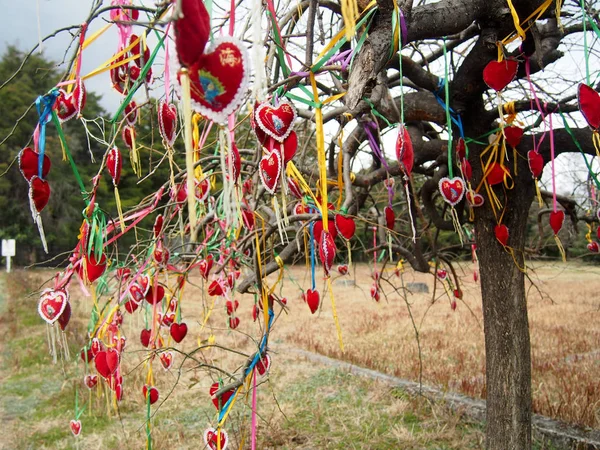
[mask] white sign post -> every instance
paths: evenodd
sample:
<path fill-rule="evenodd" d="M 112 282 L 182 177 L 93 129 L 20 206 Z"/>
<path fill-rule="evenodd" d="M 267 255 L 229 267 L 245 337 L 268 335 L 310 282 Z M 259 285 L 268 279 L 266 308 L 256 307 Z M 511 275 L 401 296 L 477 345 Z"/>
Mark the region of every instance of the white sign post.
<path fill-rule="evenodd" d="M 2 239 L 2 256 L 6 257 L 6 270 L 9 274 L 11 270 L 11 257 L 14 257 L 16 254 L 16 243 L 15 239 Z"/>

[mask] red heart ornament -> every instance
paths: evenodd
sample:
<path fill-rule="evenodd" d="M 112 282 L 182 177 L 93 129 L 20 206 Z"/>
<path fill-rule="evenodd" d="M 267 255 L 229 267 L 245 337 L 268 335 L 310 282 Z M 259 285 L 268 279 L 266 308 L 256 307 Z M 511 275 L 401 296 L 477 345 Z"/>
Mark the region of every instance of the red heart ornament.
<path fill-rule="evenodd" d="M 195 195 L 197 200 L 202 203 L 206 201 L 210 194 L 210 190 L 211 186 L 209 178 L 205 178 L 200 181 L 195 180 Z"/>
<path fill-rule="evenodd" d="M 235 111 L 242 102 L 245 95 L 249 77 L 246 48 L 234 37 L 220 37 L 211 44 L 205 53 L 201 55 L 197 61 L 189 67 L 189 74 L 191 86 L 191 95 L 193 106 L 203 115 L 219 123 L 225 123 L 229 115 Z"/>
<path fill-rule="evenodd" d="M 516 76 L 518 68 L 518 61 L 513 59 L 507 59 L 503 61 L 492 61 L 486 65 L 483 71 L 483 78 L 485 83 L 492 89 L 496 91 L 500 91 L 506 87 Z"/>
<path fill-rule="evenodd" d="M 175 340 L 175 342 L 179 343 L 184 339 L 187 334 L 188 330 L 187 324 L 183 322 L 181 323 L 173 323 L 170 327 L 170 333 L 171 337 Z"/>
<path fill-rule="evenodd" d="M 229 325 L 231 329 L 235 329 L 239 326 L 240 322 L 240 319 L 237 317 L 233 317 L 229 319 Z"/>
<path fill-rule="evenodd" d="M 163 227 L 164 221 L 162 214 L 159 214 L 156 218 L 153 227 L 153 233 L 155 238 L 157 238 L 161 235 Z"/>
<path fill-rule="evenodd" d="M 549 223 L 553 231 L 555 236 L 557 236 L 563 225 L 565 217 L 565 214 L 563 210 L 559 210 L 550 212 L 549 219 Z"/>
<path fill-rule="evenodd" d="M 323 230 L 323 220 L 315 220 L 313 227 L 313 235 L 316 242 L 318 245 L 321 241 L 321 237 Z M 328 220 L 327 220 L 329 232 L 330 232 L 334 240 L 337 236 L 337 229 L 334 225 L 333 221 L 330 215 L 328 215 Z"/>
<path fill-rule="evenodd" d="M 260 103 L 256 109 L 255 116 L 256 122 L 259 128 L 265 133 L 277 141 L 282 143 L 289 136 L 293 129 L 294 122 L 296 118 L 296 111 L 293 105 L 286 100 L 281 100 L 277 106 L 273 106 L 268 102 Z"/>
<path fill-rule="evenodd" d="M 117 186 L 120 180 L 121 173 L 122 167 L 122 160 L 120 152 L 117 147 L 113 147 L 108 153 L 106 160 L 107 169 L 112 179 L 114 186 Z"/>
<path fill-rule="evenodd" d="M 126 105 L 124 112 L 125 112 L 125 118 L 127 122 L 127 124 L 133 127 L 136 123 L 138 119 L 139 115 L 139 109 L 135 101 L 131 101 L 130 103 Z"/>
<path fill-rule="evenodd" d="M 102 254 L 99 262 L 96 259 L 95 253 L 93 252 L 89 255 L 85 254 L 84 258 L 85 270 L 84 272 L 88 282 L 92 283 L 102 276 L 106 268 L 106 255 Z"/>
<path fill-rule="evenodd" d="M 97 385 L 98 379 L 97 375 L 93 375 L 89 374 L 91 375 L 86 375 L 84 378 L 84 384 L 90 389 L 94 388 Z"/>
<path fill-rule="evenodd" d="M 57 290 L 47 289 L 42 292 L 38 305 L 38 311 L 40 315 L 47 323 L 52 324 L 57 321 L 64 311 L 68 303 L 69 296 L 67 290 Z"/>
<path fill-rule="evenodd" d="M 226 304 L 226 310 L 228 315 L 232 315 L 238 309 L 239 305 L 239 301 L 237 300 L 233 301 L 235 302 L 229 301 L 227 301 Z"/>
<path fill-rule="evenodd" d="M 578 87 L 578 99 L 579 109 L 590 127 L 594 130 L 600 130 L 600 95 L 593 88 L 581 82 Z"/>
<path fill-rule="evenodd" d="M 208 294 L 211 296 L 221 296 L 224 294 L 224 290 L 223 286 L 219 280 L 213 280 L 209 286 L 208 289 Z"/>
<path fill-rule="evenodd" d="M 182 0 L 179 6 L 181 9 L 181 14 L 173 25 L 175 34 L 177 55 L 181 64 L 185 66 L 190 66 L 196 62 L 201 56 L 208 41 L 210 30 L 210 17 L 206 8 L 202 1 L 194 0 Z"/>
<path fill-rule="evenodd" d="M 35 174 L 29 181 L 29 196 L 33 206 L 38 214 L 42 211 L 48 203 L 51 191 L 49 183 L 47 181 L 40 178 Z"/>
<path fill-rule="evenodd" d="M 119 359 L 119 355 L 117 351 L 113 349 L 108 349 L 105 351 L 101 351 L 97 353 L 94 360 L 96 368 L 99 374 L 105 378 L 109 378 L 113 374 L 116 372 L 118 365 Z"/>
<path fill-rule="evenodd" d="M 510 176 L 509 170 L 504 166 L 493 161 L 487 171 L 486 179 L 489 184 L 493 186 L 505 182 L 506 177 Z"/>
<path fill-rule="evenodd" d="M 208 255 L 205 259 L 199 262 L 199 267 L 200 273 L 205 280 L 207 280 L 210 273 L 210 271 L 213 265 L 213 259 L 212 255 Z"/>
<path fill-rule="evenodd" d="M 168 371 L 172 366 L 173 362 L 173 353 L 171 352 L 162 352 L 160 356 L 160 360 L 164 370 Z"/>
<path fill-rule="evenodd" d="M 143 388 L 143 395 L 147 403 L 148 399 L 149 399 L 150 404 L 154 404 L 159 398 L 159 392 L 157 388 L 153 386 L 149 387 L 148 385 L 144 385 Z"/>
<path fill-rule="evenodd" d="M 523 131 L 520 127 L 514 126 L 508 126 L 503 129 L 504 135 L 507 143 L 512 147 L 517 147 L 521 141 L 523 135 Z"/>
<path fill-rule="evenodd" d="M 296 180 L 288 177 L 287 180 L 289 190 L 292 195 L 298 199 L 302 199 L 303 197 L 302 192 L 298 183 Z"/>
<path fill-rule="evenodd" d="M 284 165 L 291 161 L 295 155 L 298 147 L 298 140 L 297 135 L 295 131 L 291 131 L 288 137 L 284 140 L 283 145 Z"/>
<path fill-rule="evenodd" d="M 256 369 L 258 373 L 260 376 L 264 376 L 268 371 L 271 365 L 271 360 L 270 355 L 266 354 L 258 361 L 256 365 Z"/>
<path fill-rule="evenodd" d="M 236 390 L 232 389 L 221 394 L 218 398 L 215 394 L 220 388 L 219 384 L 220 383 L 216 382 L 211 385 L 209 392 L 210 396 L 215 407 L 219 410 L 219 401 L 221 404 L 221 408 L 228 402 L 232 395 L 234 395 L 235 391 Z"/>
<path fill-rule="evenodd" d="M 532 174 L 533 178 L 538 179 L 541 175 L 543 171 L 544 164 L 544 160 L 542 155 L 537 152 L 533 150 L 529 150 L 527 155 L 528 157 L 528 162 L 530 170 Z"/>
<path fill-rule="evenodd" d="M 472 168 L 468 160 L 464 159 L 460 161 L 460 165 L 461 171 L 466 180 L 471 180 L 472 176 Z"/>
<path fill-rule="evenodd" d="M 32 177 L 36 175 L 39 176 L 39 154 L 29 147 L 26 148 L 22 149 L 18 156 L 19 166 L 21 173 L 26 180 L 30 181 Z M 45 179 L 48 174 L 51 167 L 51 162 L 48 156 L 44 153 L 42 169 L 42 178 Z"/>
<path fill-rule="evenodd" d="M 378 302 L 379 302 L 380 298 L 380 294 L 379 289 L 376 283 L 374 283 L 370 290 L 370 294 L 373 299 Z"/>
<path fill-rule="evenodd" d="M 466 196 L 468 203 L 473 207 L 479 207 L 483 205 L 484 203 L 484 197 L 480 194 L 473 191 L 467 191 Z"/>
<path fill-rule="evenodd" d="M 439 182 L 439 189 L 445 201 L 452 206 L 454 206 L 459 203 L 464 195 L 465 191 L 465 185 L 463 180 L 459 177 L 455 177 L 451 179 L 447 177 L 442 177 Z"/>
<path fill-rule="evenodd" d="M 145 297 L 146 301 L 150 304 L 153 305 L 161 302 L 164 297 L 165 293 L 164 287 L 160 285 L 151 286 L 148 291 Z"/>
<path fill-rule="evenodd" d="M 169 147 L 172 147 L 176 137 L 177 119 L 177 109 L 174 104 L 170 104 L 165 101 L 161 101 L 158 106 L 158 119 L 159 131 L 164 143 Z"/>
<path fill-rule="evenodd" d="M 400 124 L 398 130 L 398 134 L 396 142 L 396 156 L 398 161 L 406 176 L 410 177 L 414 163 L 414 150 L 411 138 L 406 127 L 402 124 Z"/>
<path fill-rule="evenodd" d="M 314 314 L 318 309 L 320 303 L 320 299 L 319 292 L 316 290 L 309 289 L 308 291 L 307 289 L 305 296 L 305 300 L 312 314 Z"/>
<path fill-rule="evenodd" d="M 151 337 L 151 333 L 152 333 L 150 329 L 142 329 L 140 335 L 140 341 L 143 346 L 147 348 L 149 346 Z"/>
<path fill-rule="evenodd" d="M 390 206 L 386 206 L 384 209 L 384 214 L 385 218 L 386 226 L 388 229 L 392 230 L 394 229 L 395 221 L 395 214 L 393 210 Z"/>
<path fill-rule="evenodd" d="M 80 435 L 82 428 L 81 421 L 79 420 L 71 420 L 70 423 L 70 429 L 74 436 L 76 437 Z"/>
<path fill-rule="evenodd" d="M 282 164 L 281 155 L 278 150 L 275 149 L 268 154 L 262 157 L 259 166 L 259 175 L 264 187 L 270 194 L 274 194 L 276 190 L 278 181 L 282 171 Z"/>
<path fill-rule="evenodd" d="M 466 146 L 465 142 L 463 138 L 459 138 L 456 144 L 455 149 L 458 159 L 458 160 L 462 160 L 466 159 Z"/>
<path fill-rule="evenodd" d="M 57 321 L 62 331 L 66 331 L 65 330 L 70 320 L 71 316 L 71 307 L 69 302 L 67 300 L 67 302 L 63 311 L 59 317 L 58 316 L 58 321 Z"/>
<path fill-rule="evenodd" d="M 337 268 L 338 272 L 342 275 L 346 275 L 348 272 L 348 265 L 344 264 L 345 265 L 338 265 Z"/>
<path fill-rule="evenodd" d="M 122 138 L 127 147 L 131 150 L 133 149 L 136 135 L 135 129 L 131 126 L 124 126 L 123 129 L 122 134 Z"/>
<path fill-rule="evenodd" d="M 81 113 L 85 106 L 87 96 L 85 87 L 81 79 L 78 79 L 72 92 L 69 94 L 65 91 L 61 89 L 55 103 L 55 108 L 57 116 L 61 123 L 69 120 Z"/>
<path fill-rule="evenodd" d="M 587 244 L 587 246 L 588 250 L 593 253 L 597 253 L 600 251 L 600 247 L 596 241 L 593 241 Z"/>
<path fill-rule="evenodd" d="M 338 231 L 345 239 L 349 240 L 355 235 L 356 225 L 353 218 L 339 214 L 335 215 L 335 225 Z"/>
<path fill-rule="evenodd" d="M 208 428 L 204 433 L 204 440 L 207 447 L 211 450 L 226 450 L 228 443 L 228 437 L 226 432 L 222 429 L 218 431 L 213 428 Z"/>
<path fill-rule="evenodd" d="M 333 236 L 329 232 L 323 231 L 321 235 L 321 239 L 319 245 L 319 255 L 326 275 L 328 275 L 333 265 L 334 260 L 336 255 L 336 247 Z"/>
<path fill-rule="evenodd" d="M 496 239 L 504 246 L 507 246 L 509 235 L 509 231 L 507 226 L 503 224 L 500 224 L 495 226 L 494 231 Z"/>

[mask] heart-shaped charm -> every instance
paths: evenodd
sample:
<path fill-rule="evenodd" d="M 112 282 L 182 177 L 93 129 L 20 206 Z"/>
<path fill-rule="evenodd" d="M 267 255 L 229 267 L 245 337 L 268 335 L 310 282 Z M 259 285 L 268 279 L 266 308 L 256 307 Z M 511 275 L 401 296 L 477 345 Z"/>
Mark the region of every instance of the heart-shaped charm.
<path fill-rule="evenodd" d="M 466 196 L 468 203 L 473 207 L 479 207 L 483 205 L 484 203 L 484 197 L 480 194 L 473 191 L 467 191 Z"/>
<path fill-rule="evenodd" d="M 159 131 L 164 143 L 169 147 L 172 147 L 176 137 L 177 119 L 177 109 L 174 104 L 170 104 L 165 101 L 161 101 L 158 106 L 158 121 Z"/>
<path fill-rule="evenodd" d="M 147 385 L 143 385 L 143 394 L 145 401 L 151 403 L 149 404 L 153 404 L 157 402 L 159 398 L 159 392 L 157 388 L 153 386 L 151 387 Z"/>
<path fill-rule="evenodd" d="M 82 428 L 81 421 L 79 420 L 71 420 L 70 423 L 70 429 L 74 436 L 76 437 L 80 435 Z"/>
<path fill-rule="evenodd" d="M 335 225 L 339 233 L 343 237 L 348 240 L 349 240 L 355 235 L 356 225 L 353 218 L 339 214 L 335 215 Z"/>
<path fill-rule="evenodd" d="M 33 176 L 39 176 L 39 154 L 29 147 L 22 149 L 18 156 L 19 166 L 20 172 L 27 181 L 30 181 Z M 51 167 L 51 162 L 48 156 L 44 153 L 42 169 L 42 178 L 45 179 Z"/>
<path fill-rule="evenodd" d="M 129 104 L 126 105 L 125 110 L 124 108 L 125 117 L 127 124 L 133 127 L 136 123 L 138 119 L 139 115 L 139 109 L 137 106 L 136 102 L 132 100 Z"/>
<path fill-rule="evenodd" d="M 208 428 L 204 433 L 204 440 L 207 447 L 211 450 L 226 450 L 228 445 L 228 436 L 226 432 L 222 429 L 218 431 L 213 428 Z"/>
<path fill-rule="evenodd" d="M 97 353 L 94 360 L 96 368 L 99 374 L 104 378 L 108 378 L 115 373 L 118 367 L 119 360 L 119 356 L 118 352 L 114 349 L 108 349 L 105 351 L 101 351 Z"/>
<path fill-rule="evenodd" d="M 495 226 L 494 231 L 496 239 L 504 246 L 507 246 L 508 241 L 509 237 L 509 231 L 507 226 L 503 224 L 500 224 Z"/>
<path fill-rule="evenodd" d="M 153 227 L 153 233 L 155 238 L 158 238 L 161 234 L 163 229 L 164 219 L 163 215 L 159 214 L 156 218 Z"/>
<path fill-rule="evenodd" d="M 259 360 L 256 365 L 256 369 L 258 373 L 260 376 L 264 376 L 268 371 L 271 365 L 271 360 L 270 355 L 266 354 L 260 359 Z"/>
<path fill-rule="evenodd" d="M 237 328 L 239 326 L 240 322 L 240 318 L 238 317 L 231 317 L 229 320 L 229 326 L 232 330 Z"/>
<path fill-rule="evenodd" d="M 406 127 L 402 124 L 400 124 L 398 130 L 398 134 L 396 142 L 396 157 L 405 175 L 409 177 L 411 175 L 414 163 L 414 150 L 411 138 Z"/>
<path fill-rule="evenodd" d="M 75 117 L 81 113 L 85 106 L 87 96 L 85 87 L 81 79 L 78 79 L 72 92 L 69 94 L 65 91 L 61 89 L 55 103 L 55 108 L 57 116 L 61 123 L 69 120 Z"/>
<path fill-rule="evenodd" d="M 466 159 L 466 144 L 463 138 L 459 138 L 457 141 L 455 148 L 456 156 L 457 154 L 457 159 L 461 161 L 465 159 Z"/>
<path fill-rule="evenodd" d="M 145 298 L 148 303 L 152 305 L 160 303 L 164 297 L 165 293 L 164 287 L 160 285 L 151 286 L 146 295 Z"/>
<path fill-rule="evenodd" d="M 460 168 L 463 175 L 466 180 L 471 180 L 472 176 L 472 168 L 468 160 L 464 159 L 460 161 Z"/>
<path fill-rule="evenodd" d="M 173 353 L 171 352 L 164 352 L 160 354 L 160 360 L 164 370 L 168 371 L 172 366 L 173 362 Z"/>
<path fill-rule="evenodd" d="M 42 293 L 38 305 L 38 311 L 40 315 L 47 323 L 52 324 L 57 321 L 65 309 L 68 303 L 69 295 L 66 290 L 61 290 L 45 289 Z"/>
<path fill-rule="evenodd" d="M 150 329 L 142 329 L 140 335 L 140 341 L 143 346 L 147 348 L 149 346 L 152 333 Z"/>
<path fill-rule="evenodd" d="M 132 126 L 126 125 L 128 126 L 123 127 L 122 136 L 122 138 L 128 148 L 131 150 L 134 148 L 135 138 L 136 140 L 136 135 L 135 128 Z"/>
<path fill-rule="evenodd" d="M 279 142 L 283 142 L 292 132 L 297 113 L 293 105 L 288 100 L 280 100 L 277 106 L 273 106 L 269 102 L 265 102 L 258 105 L 255 112 L 255 117 L 258 127 L 265 133 L 274 139 Z"/>
<path fill-rule="evenodd" d="M 222 296 L 224 293 L 224 289 L 222 283 L 218 280 L 213 280 L 209 286 L 207 290 L 208 294 L 211 296 Z"/>
<path fill-rule="evenodd" d="M 105 254 L 102 254 L 99 262 L 96 259 L 95 253 L 92 251 L 89 256 L 86 254 L 83 259 L 85 267 L 84 273 L 86 278 L 89 283 L 93 283 L 95 281 L 103 275 L 105 271 L 107 263 L 107 259 Z"/>
<path fill-rule="evenodd" d="M 510 174 L 509 170 L 504 166 L 498 163 L 494 162 L 490 164 L 490 165 L 486 172 L 486 180 L 491 186 L 503 183 Z"/>
<path fill-rule="evenodd" d="M 218 123 L 225 123 L 229 115 L 235 111 L 242 102 L 246 92 L 249 76 L 249 69 L 247 59 L 247 53 L 244 45 L 234 38 L 230 37 L 220 37 L 211 44 L 204 54 L 199 57 L 198 61 L 189 67 L 189 74 L 191 86 L 191 95 L 193 106 L 203 115 Z"/>
<path fill-rule="evenodd" d="M 395 229 L 394 228 L 395 222 L 395 214 L 392 208 L 389 205 L 384 208 L 384 212 L 386 227 L 391 230 Z"/>
<path fill-rule="evenodd" d="M 185 66 L 190 66 L 196 62 L 202 55 L 209 38 L 210 30 L 210 17 L 206 8 L 202 1 L 192 0 L 182 0 L 178 5 L 180 12 L 179 18 L 174 22 L 173 26 L 175 35 L 177 55 L 181 64 Z"/>
<path fill-rule="evenodd" d="M 565 214 L 563 210 L 559 210 L 550 212 L 549 217 L 549 224 L 553 231 L 555 236 L 557 236 L 563 225 L 565 217 Z"/>
<path fill-rule="evenodd" d="M 492 61 L 486 65 L 483 71 L 483 78 L 485 83 L 492 89 L 496 91 L 500 91 L 506 87 L 516 76 L 518 68 L 518 61 L 513 59 L 508 59 L 501 61 Z"/>
<path fill-rule="evenodd" d="M 122 160 L 120 152 L 117 147 L 113 147 L 113 148 L 109 150 L 107 155 L 106 162 L 107 169 L 112 179 L 114 187 L 119 184 L 121 174 L 122 166 Z"/>
<path fill-rule="evenodd" d="M 316 290 L 308 289 L 305 294 L 304 298 L 312 314 L 313 314 L 318 310 L 320 302 L 320 296 L 318 291 Z"/>
<path fill-rule="evenodd" d="M 289 190 L 292 195 L 298 199 L 302 199 L 303 197 L 301 189 L 298 183 L 295 179 L 287 177 L 287 181 Z"/>
<path fill-rule="evenodd" d="M 336 255 L 336 247 L 333 236 L 329 232 L 323 231 L 321 235 L 321 239 L 319 245 L 319 255 L 326 275 L 328 275 L 333 265 L 334 260 Z"/>
<path fill-rule="evenodd" d="M 465 185 L 463 180 L 459 177 L 455 177 L 451 179 L 447 177 L 442 177 L 439 182 L 439 189 L 442 196 L 447 203 L 453 206 L 460 202 L 465 192 Z"/>
<path fill-rule="evenodd" d="M 437 272 L 437 277 L 442 281 L 444 281 L 447 277 L 448 274 L 446 270 L 444 269 L 438 269 Z"/>
<path fill-rule="evenodd" d="M 174 341 L 178 343 L 179 343 L 184 339 L 187 334 L 188 330 L 187 324 L 183 322 L 181 323 L 175 323 L 171 324 L 170 329 L 170 334 Z"/>
<path fill-rule="evenodd" d="M 89 374 L 84 377 L 84 384 L 90 389 L 94 388 L 97 385 L 98 379 L 97 375 L 95 375 Z"/>
<path fill-rule="evenodd" d="M 581 83 L 578 87 L 578 100 L 579 108 L 582 114 L 591 128 L 596 131 L 600 129 L 600 94 L 588 85 Z"/>
<path fill-rule="evenodd" d="M 543 156 L 534 150 L 530 150 L 527 154 L 529 167 L 532 174 L 533 178 L 538 179 L 541 175 L 543 171 L 544 165 L 544 161 Z"/>
<path fill-rule="evenodd" d="M 232 315 L 238 309 L 239 305 L 239 301 L 237 300 L 233 301 L 235 302 L 229 301 L 227 301 L 226 304 L 226 311 L 228 315 Z"/>
<path fill-rule="evenodd" d="M 523 135 L 523 131 L 520 127 L 514 126 L 508 126 L 503 129 L 504 135 L 507 143 L 512 147 L 517 147 L 521 141 Z"/>
<path fill-rule="evenodd" d="M 348 272 L 348 265 L 344 264 L 342 265 L 338 265 L 337 268 L 338 272 L 342 275 L 346 275 Z"/>
<path fill-rule="evenodd" d="M 213 259 L 212 255 L 209 254 L 204 260 L 200 261 L 198 265 L 200 273 L 205 280 L 207 280 L 213 265 Z"/>
<path fill-rule="evenodd" d="M 376 284 L 378 283 L 374 283 L 371 288 L 370 290 L 370 294 L 373 299 L 377 302 L 379 302 L 380 298 L 380 294 L 378 285 Z"/>
<path fill-rule="evenodd" d="M 219 410 L 228 402 L 230 398 L 234 395 L 235 391 L 236 390 L 232 389 L 223 393 L 218 397 L 215 394 L 221 387 L 217 381 L 210 386 L 209 392 L 210 396 L 215 407 Z"/>
<path fill-rule="evenodd" d="M 276 190 L 278 181 L 282 171 L 282 163 L 281 156 L 278 150 L 275 149 L 268 154 L 262 157 L 259 166 L 259 174 L 264 187 L 270 194 L 274 194 Z"/>
<path fill-rule="evenodd" d="M 30 178 L 29 184 L 29 197 L 32 205 L 39 214 L 42 211 L 48 203 L 49 199 L 51 193 L 50 186 L 47 180 L 44 180 L 35 175 Z"/>
<path fill-rule="evenodd" d="M 600 247 L 596 241 L 593 241 L 587 244 L 587 248 L 590 252 L 594 253 L 598 253 L 600 251 Z"/>
<path fill-rule="evenodd" d="M 295 131 L 291 131 L 288 137 L 284 140 L 283 145 L 284 165 L 291 161 L 295 155 L 298 147 L 298 140 L 297 135 Z"/>
<path fill-rule="evenodd" d="M 59 317 L 57 322 L 62 331 L 66 331 L 65 330 L 70 320 L 71 316 L 71 309 L 70 302 L 67 301 L 67 302 L 63 311 Z"/>
<path fill-rule="evenodd" d="M 204 178 L 200 181 L 195 180 L 195 194 L 196 198 L 199 202 L 204 203 L 208 198 L 210 194 L 210 190 L 211 186 L 209 178 Z"/>

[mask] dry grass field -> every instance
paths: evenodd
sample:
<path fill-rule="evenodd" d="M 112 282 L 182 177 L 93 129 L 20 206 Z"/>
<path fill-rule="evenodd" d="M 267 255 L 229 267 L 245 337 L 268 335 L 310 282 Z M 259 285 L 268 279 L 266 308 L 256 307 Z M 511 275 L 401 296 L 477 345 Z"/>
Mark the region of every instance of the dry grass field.
<path fill-rule="evenodd" d="M 355 280 L 355 284 L 334 280 L 333 287 L 345 348 L 341 354 L 329 298 L 320 279 L 318 285 L 322 300 L 321 309 L 312 316 L 296 285 L 308 286 L 310 282 L 303 266 L 287 269 L 281 294 L 288 299 L 286 311 L 277 316 L 271 339 L 273 367 L 259 391 L 259 449 L 276 448 L 453 449 L 482 448 L 484 428 L 439 404 L 433 404 L 376 381 L 354 376 L 340 369 L 319 365 L 283 351 L 290 346 L 313 351 L 403 378 L 413 379 L 476 397 L 485 397 L 485 369 L 479 285 L 473 282 L 470 265 L 460 266 L 464 297 L 453 312 L 449 298 L 438 282 L 434 299 L 433 277 L 406 270 L 401 279 L 387 272 L 391 284 L 381 283 L 386 293 L 378 303 L 370 298 L 370 268 L 358 265 L 342 280 Z M 26 296 L 53 273 L 48 271 L 19 271 L 0 278 L 0 414 L 3 426 L 1 449 L 58 448 L 105 449 L 144 448 L 145 439 L 145 408 L 141 390 L 146 374 L 142 365 L 146 354 L 137 338 L 144 324 L 142 314 L 125 315 L 123 328 L 129 343 L 122 362 L 125 375 L 125 397 L 118 409 L 108 408 L 99 391 L 88 392 L 82 382 L 85 372 L 80 359 L 53 365 L 47 349 L 46 328 L 36 312 L 37 297 Z M 600 299 L 596 294 L 600 286 L 600 268 L 570 264 L 535 265 L 528 273 L 535 285 L 528 293 L 532 339 L 534 411 L 576 424 L 600 428 L 600 380 L 597 375 L 600 358 Z M 151 421 L 154 448 L 202 448 L 202 431 L 215 422 L 215 411 L 207 391 L 218 377 L 203 370 L 200 364 L 211 364 L 233 373 L 245 362 L 245 357 L 211 346 L 195 354 L 195 361 L 175 352 L 175 364 L 169 372 L 163 371 L 157 358 L 152 362 L 160 398 Z M 188 288 L 182 302 L 182 315 L 191 330 L 178 349 L 188 352 L 208 342 L 250 354 L 261 331 L 251 317 L 253 296 L 238 297 L 241 322 L 237 331 L 228 330 L 224 302 L 217 303 L 203 329 L 201 325 L 212 299 Z M 83 343 L 91 302 L 72 284 L 73 319 L 66 336 L 74 354 Z M 241 399 L 226 426 L 234 448 L 249 448 L 250 398 Z M 71 436 L 67 423 L 73 416 L 76 389 L 86 409 L 82 416 L 83 432 L 77 441 Z M 400 287 L 413 282 L 427 283 L 430 294 L 410 293 Z M 191 278 L 192 283 L 202 285 L 200 276 Z M 536 448 L 551 448 L 538 442 Z"/>

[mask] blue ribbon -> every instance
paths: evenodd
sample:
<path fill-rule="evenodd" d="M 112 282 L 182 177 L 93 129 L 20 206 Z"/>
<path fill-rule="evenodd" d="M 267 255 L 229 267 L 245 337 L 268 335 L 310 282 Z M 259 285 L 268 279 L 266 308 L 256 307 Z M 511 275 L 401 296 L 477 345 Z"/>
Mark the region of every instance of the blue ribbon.
<path fill-rule="evenodd" d="M 438 102 L 444 109 L 444 110 L 449 109 L 451 116 L 451 120 L 457 127 L 459 131 L 460 137 L 464 139 L 464 133 L 461 116 L 457 113 L 442 100 L 441 95 L 444 91 L 445 83 L 445 79 L 440 77 L 438 85 L 438 89 L 434 92 L 433 92 L 435 97 Z"/>
<path fill-rule="evenodd" d="M 40 127 L 38 146 L 39 150 L 38 163 L 38 175 L 40 179 L 43 179 L 43 164 L 45 151 L 46 129 L 46 125 L 51 119 L 51 113 L 57 98 L 59 95 L 59 90 L 55 88 L 45 95 L 37 98 L 35 103 L 39 118 L 38 122 Z"/>

